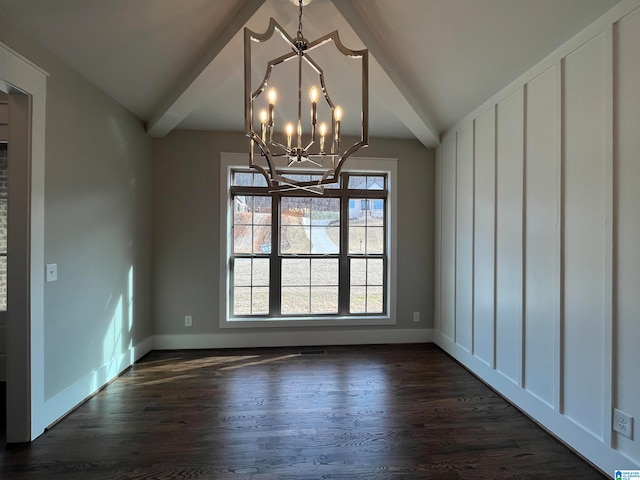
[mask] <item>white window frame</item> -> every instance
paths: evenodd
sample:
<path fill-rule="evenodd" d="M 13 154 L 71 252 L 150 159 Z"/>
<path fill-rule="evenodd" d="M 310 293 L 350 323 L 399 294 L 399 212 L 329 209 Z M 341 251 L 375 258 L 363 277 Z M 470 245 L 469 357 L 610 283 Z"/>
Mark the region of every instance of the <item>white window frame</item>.
<path fill-rule="evenodd" d="M 388 263 L 386 283 L 388 303 L 386 314 L 359 315 L 355 316 L 350 315 L 312 318 L 291 316 L 291 317 L 258 318 L 250 316 L 230 318 L 230 280 L 229 263 L 233 244 L 230 240 L 231 225 L 233 218 L 230 188 L 232 170 L 248 170 L 248 154 L 221 152 L 220 157 L 220 304 L 219 324 L 221 328 L 307 327 L 366 326 L 395 325 L 396 321 L 397 237 L 396 221 L 397 217 L 397 158 L 379 158 L 351 157 L 345 165 L 342 172 L 356 172 L 364 174 L 386 174 L 388 185 L 387 227 Z M 298 168 L 306 172 L 314 170 L 303 166 Z"/>

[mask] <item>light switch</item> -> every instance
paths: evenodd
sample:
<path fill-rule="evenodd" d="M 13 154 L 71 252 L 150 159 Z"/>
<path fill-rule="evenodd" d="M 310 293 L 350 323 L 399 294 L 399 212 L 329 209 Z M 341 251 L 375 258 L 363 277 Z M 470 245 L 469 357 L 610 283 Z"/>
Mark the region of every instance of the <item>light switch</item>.
<path fill-rule="evenodd" d="M 57 281 L 57 264 L 47 264 L 46 267 L 46 282 L 52 282 Z"/>

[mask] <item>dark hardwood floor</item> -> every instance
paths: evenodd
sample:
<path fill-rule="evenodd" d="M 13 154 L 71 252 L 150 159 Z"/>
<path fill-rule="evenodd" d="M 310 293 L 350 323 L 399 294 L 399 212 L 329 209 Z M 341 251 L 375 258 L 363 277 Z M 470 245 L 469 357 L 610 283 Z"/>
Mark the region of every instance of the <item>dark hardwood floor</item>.
<path fill-rule="evenodd" d="M 325 353 L 290 348 L 238 350 L 154 351 L 30 445 L 5 445 L 1 453 L 0 479 L 247 479 L 258 480 L 365 479 L 601 479 L 605 477 L 540 428 L 433 345 L 402 345 L 390 346 L 325 347 Z"/>

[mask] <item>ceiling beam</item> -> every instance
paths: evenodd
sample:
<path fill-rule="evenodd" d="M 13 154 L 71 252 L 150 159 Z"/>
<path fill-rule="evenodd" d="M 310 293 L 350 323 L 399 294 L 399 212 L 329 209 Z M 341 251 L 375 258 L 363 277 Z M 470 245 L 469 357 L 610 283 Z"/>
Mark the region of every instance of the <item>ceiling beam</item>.
<path fill-rule="evenodd" d="M 172 86 L 158 103 L 150 120 L 147 124 L 147 132 L 150 136 L 159 138 L 165 136 L 196 108 L 201 105 L 202 101 L 212 91 L 212 85 L 210 71 L 212 62 L 232 39 L 244 26 L 259 8 L 264 4 L 266 0 L 243 0 L 232 17 L 225 22 L 225 26 L 220 33 L 211 43 L 206 51 Z"/>
<path fill-rule="evenodd" d="M 383 47 L 351 2 L 346 2 L 342 0 L 331 0 L 336 8 L 349 24 L 369 50 L 371 54 L 379 64 L 390 81 L 388 86 L 397 92 L 397 95 L 393 95 L 393 109 L 399 118 L 423 145 L 430 148 L 436 147 L 439 143 L 439 134 L 430 116 L 423 107 L 414 91 L 408 84 L 399 67 Z M 385 94 L 385 99 L 392 98 Z"/>

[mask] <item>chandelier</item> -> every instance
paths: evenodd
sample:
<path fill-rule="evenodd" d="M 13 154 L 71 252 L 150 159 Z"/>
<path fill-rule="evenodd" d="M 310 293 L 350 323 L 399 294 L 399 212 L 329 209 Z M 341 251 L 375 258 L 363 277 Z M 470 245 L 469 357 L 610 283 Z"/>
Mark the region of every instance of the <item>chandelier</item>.
<path fill-rule="evenodd" d="M 290 37 L 272 17 L 265 33 L 260 34 L 244 28 L 244 59 L 245 133 L 250 139 L 249 167 L 263 174 L 270 191 L 301 190 L 322 194 L 326 185 L 338 183 L 340 172 L 348 158 L 360 148 L 368 146 L 368 50 L 350 50 L 343 45 L 336 30 L 310 42 L 302 34 L 302 18 L 303 0 L 290 0 L 298 5 L 298 30 L 295 38 Z M 310 55 L 311 51 L 332 41 L 339 54 L 350 59 L 359 59 L 361 64 L 361 138 L 351 145 L 344 145 L 341 129 L 343 118 L 354 113 L 345 111 L 331 99 L 324 71 Z M 296 105 L 297 118 L 292 118 L 283 125 L 276 125 L 275 113 L 285 100 L 270 83 L 275 68 L 292 60 L 297 62 L 297 92 L 288 92 Z M 263 79 L 256 90 L 252 91 L 252 43 L 268 42 L 276 31 L 288 45 L 286 52 L 268 61 Z M 295 167 L 306 163 L 316 174 L 304 180 L 295 175 Z M 303 67 L 310 68 L 315 83 L 310 86 L 303 81 Z M 319 118 L 319 102 L 326 102 L 326 107 L 321 108 L 326 118 Z M 303 106 L 310 110 L 309 119 L 303 118 Z M 304 5 L 308 4 L 310 0 L 304 0 Z M 303 92 L 309 92 L 307 97 Z"/>

